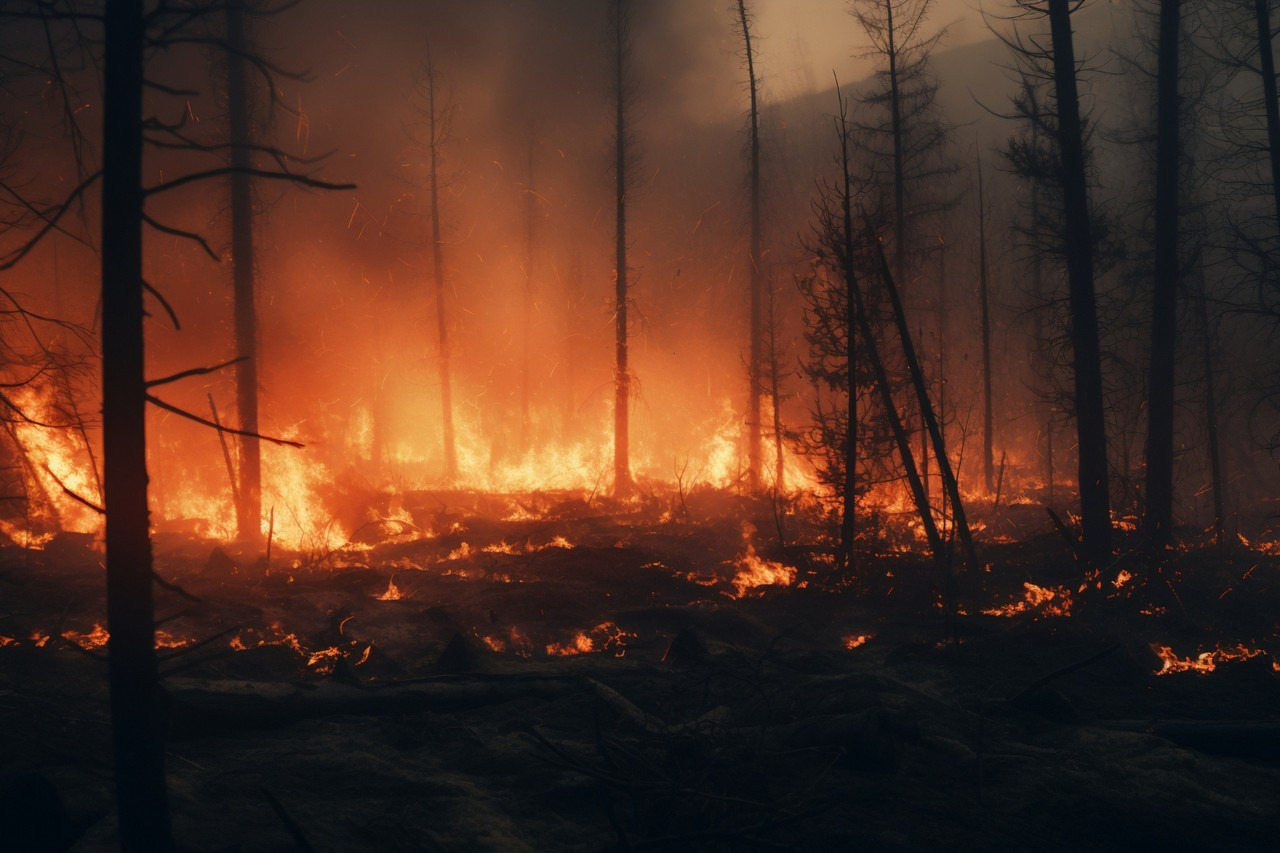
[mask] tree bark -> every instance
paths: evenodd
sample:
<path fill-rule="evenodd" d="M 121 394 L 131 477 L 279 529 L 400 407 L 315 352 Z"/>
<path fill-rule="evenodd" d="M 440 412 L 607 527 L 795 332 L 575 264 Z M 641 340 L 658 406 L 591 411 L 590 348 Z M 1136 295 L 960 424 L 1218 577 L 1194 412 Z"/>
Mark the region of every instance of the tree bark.
<path fill-rule="evenodd" d="M 843 270 L 847 297 L 851 301 L 847 316 L 850 323 L 848 353 L 856 360 L 853 322 L 862 336 L 868 362 L 902 461 L 909 488 L 921 519 L 931 553 L 940 568 L 945 562 L 945 550 L 911 450 L 910 437 L 900 417 L 886 368 L 880 354 L 867 311 L 861 287 L 854 269 L 855 248 L 852 203 L 852 179 L 845 105 L 842 99 L 838 123 L 842 174 L 841 199 Z M 845 496 L 847 502 L 852 492 L 855 497 L 857 418 L 856 402 L 850 402 L 851 419 L 847 438 Z M 842 529 L 841 547 L 852 565 L 853 503 L 846 503 Z M 856 376 L 850 364 L 849 392 L 851 401 L 856 393 Z"/>
<path fill-rule="evenodd" d="M 1157 88 L 1157 143 L 1155 221 L 1155 257 L 1152 307 L 1153 314 L 1149 371 L 1146 498 L 1144 528 L 1153 548 L 1161 549 L 1168 545 L 1171 538 L 1173 490 L 1174 398 L 1177 319 L 1177 294 L 1179 282 L 1178 248 L 1179 230 L 1180 113 L 1178 101 L 1179 45 L 1181 34 L 1180 0 L 1160 0 Z"/>
<path fill-rule="evenodd" d="M 748 377 L 749 389 L 747 421 L 748 441 L 748 479 L 750 490 L 759 491 L 761 480 L 762 454 L 761 426 L 762 418 L 763 307 L 761 255 L 760 149 L 758 111 L 758 89 L 750 31 L 750 17 L 744 0 L 737 0 L 737 8 L 744 46 L 750 103 L 748 149 L 749 153 L 750 226 L 748 267 L 750 296 L 750 329 Z"/>
<path fill-rule="evenodd" d="M 142 103 L 145 32 L 142 0 L 106 0 L 105 13 L 103 168 L 101 249 L 104 485 L 110 699 L 121 848 L 126 850 L 155 851 L 172 849 L 159 713 L 146 458 L 146 398 L 143 320 L 142 253 L 143 196 L 142 181 Z"/>
<path fill-rule="evenodd" d="M 1083 132 L 1080 115 L 1075 58 L 1070 16 L 1071 0 L 1047 0 L 1051 32 L 1058 125 L 1058 143 L 1064 198 L 1065 249 L 1068 275 L 1078 447 L 1078 480 L 1083 532 L 1083 552 L 1087 560 L 1101 562 L 1111 551 L 1110 498 L 1100 341 L 1097 322 L 1092 233 L 1088 199 Z"/>
<path fill-rule="evenodd" d="M 628 297 L 626 220 L 627 188 L 627 144 L 625 65 L 629 48 L 628 11 L 623 0 L 615 0 L 614 18 L 615 55 L 614 59 L 615 129 L 616 244 L 615 249 L 615 394 L 614 443 L 614 495 L 621 497 L 629 495 L 634 489 L 629 460 L 629 402 L 631 379 L 628 360 Z"/>
<path fill-rule="evenodd" d="M 439 156 L 440 142 L 436 101 L 437 93 L 430 45 L 426 50 L 430 174 L 429 187 L 432 229 L 431 233 L 435 305 L 437 321 L 438 364 L 441 387 L 442 435 L 446 481 L 452 485 L 457 479 L 458 469 L 452 401 L 449 336 L 446 309 L 446 287 L 444 271 L 442 228 L 440 218 L 439 187 Z"/>
<path fill-rule="evenodd" d="M 980 154 L 977 163 L 978 193 L 979 260 L 980 323 L 982 355 L 984 424 L 983 435 L 983 464 L 984 484 L 988 494 L 994 494 L 993 409 L 990 317 L 986 230 L 986 214 L 983 177 Z"/>
<path fill-rule="evenodd" d="M 524 194 L 525 246 L 524 279 L 522 313 L 521 419 L 521 454 L 528 454 L 530 446 L 531 417 L 530 413 L 531 391 L 532 328 L 534 303 L 533 294 L 533 274 L 536 216 L 536 198 L 534 192 L 535 158 L 533 131 L 531 127 L 527 155 L 527 183 Z"/>
<path fill-rule="evenodd" d="M 255 551 L 262 542 L 261 467 L 258 383 L 259 363 L 255 273 L 253 187 L 248 170 L 253 166 L 252 135 L 250 118 L 252 103 L 247 84 L 247 41 L 244 4 L 239 0 L 233 0 L 226 6 L 228 99 L 230 134 L 230 192 L 235 341 L 237 354 L 244 359 L 236 365 L 237 407 L 240 429 L 253 435 L 239 435 L 239 481 L 236 511 L 238 540 Z"/>
<path fill-rule="evenodd" d="M 925 425 L 930 434 L 942 484 L 951 501 L 954 524 L 964 551 L 967 566 L 973 571 L 980 566 L 955 475 L 950 463 L 931 401 L 929 397 L 927 385 L 915 351 L 906 317 L 901 295 L 891 273 L 881 244 L 877 244 L 883 279 L 890 298 L 906 361 Z"/>
<path fill-rule="evenodd" d="M 1276 73 L 1273 46 L 1270 0 L 1255 0 L 1256 29 L 1261 77 L 1263 88 L 1273 200 L 1276 216 L 1275 228 L 1280 231 L 1280 101 L 1278 101 Z"/>

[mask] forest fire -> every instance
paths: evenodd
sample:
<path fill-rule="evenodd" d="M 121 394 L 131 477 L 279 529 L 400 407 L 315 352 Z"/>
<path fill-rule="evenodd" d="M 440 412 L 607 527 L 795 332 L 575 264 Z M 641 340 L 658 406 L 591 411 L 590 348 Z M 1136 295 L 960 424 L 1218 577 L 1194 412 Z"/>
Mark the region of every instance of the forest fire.
<path fill-rule="evenodd" d="M 443 2 L 8 0 L 0 5 L 0 725 L 0 850 L 340 849 L 417 850 L 1271 849 L 1280 828 L 1271 793 L 1280 787 L 1280 359 L 1280 161 L 1275 4 L 1018 0 L 850 0 Z"/>

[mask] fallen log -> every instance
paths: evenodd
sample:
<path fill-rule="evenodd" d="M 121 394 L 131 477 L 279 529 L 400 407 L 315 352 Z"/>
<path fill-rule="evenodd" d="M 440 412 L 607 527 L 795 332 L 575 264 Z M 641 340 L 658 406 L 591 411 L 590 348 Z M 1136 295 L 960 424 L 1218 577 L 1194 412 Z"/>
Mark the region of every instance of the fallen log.
<path fill-rule="evenodd" d="M 358 686 L 334 681 L 303 683 L 171 678 L 164 681 L 169 704 L 170 736 L 179 739 L 226 731 L 273 728 L 306 719 L 337 715 L 375 715 L 412 711 L 449 712 L 468 710 L 525 698 L 556 699 L 581 686 L 581 679 L 562 676 L 532 677 L 483 676 L 474 678 Z"/>
<path fill-rule="evenodd" d="M 1153 734 L 1180 746 L 1210 754 L 1280 763 L 1280 720 L 1232 720 L 1214 721 L 1180 720 L 1151 721 L 1111 720 L 1097 723 L 1102 728 Z"/>

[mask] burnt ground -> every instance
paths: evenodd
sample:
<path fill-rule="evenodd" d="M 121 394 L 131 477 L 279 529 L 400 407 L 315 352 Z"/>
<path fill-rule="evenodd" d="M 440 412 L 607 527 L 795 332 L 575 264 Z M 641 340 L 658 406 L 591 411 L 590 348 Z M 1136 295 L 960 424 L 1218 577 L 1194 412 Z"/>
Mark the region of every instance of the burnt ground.
<path fill-rule="evenodd" d="M 780 546 L 771 507 L 711 493 L 690 496 L 674 522 L 667 502 L 618 507 L 580 497 L 417 495 L 404 499 L 417 522 L 366 525 L 359 548 L 273 555 L 270 567 L 238 565 L 236 555 L 171 531 L 157 534 L 157 571 L 186 592 L 159 591 L 165 657 L 170 795 L 177 841 L 183 850 L 1139 850 L 1273 850 L 1280 828 L 1280 678 L 1275 666 L 1280 559 L 1248 550 L 1189 549 L 1158 569 L 1131 556 L 1086 581 L 1038 507 L 1009 507 L 979 541 L 990 570 L 960 576 L 952 643 L 930 566 L 918 556 L 873 542 L 854 581 L 831 586 L 830 567 L 813 549 Z M 5 550 L 0 568 L 0 726 L 3 748 L 0 848 L 110 849 L 115 846 L 104 664 L 91 632 L 104 610 L 100 556 L 83 540 L 65 535 L 40 551 Z M 1265 653 L 1202 673 L 1158 675 L 1154 642 L 1185 656 L 1238 643 Z M 798 567 L 798 584 L 734 593 L 732 581 L 749 540 L 762 558 Z M 981 612 L 1022 599 L 1028 582 L 1059 593 L 1008 617 Z M 811 534 L 790 518 L 791 537 Z"/>

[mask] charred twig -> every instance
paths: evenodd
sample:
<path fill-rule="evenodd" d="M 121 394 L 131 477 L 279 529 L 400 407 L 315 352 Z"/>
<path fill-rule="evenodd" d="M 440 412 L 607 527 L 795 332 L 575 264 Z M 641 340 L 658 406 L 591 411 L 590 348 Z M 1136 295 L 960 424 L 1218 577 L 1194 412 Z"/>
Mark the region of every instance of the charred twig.
<path fill-rule="evenodd" d="M 156 379 L 147 381 L 145 385 L 149 388 L 170 383 L 194 376 L 208 375 L 246 360 L 248 356 L 241 356 L 212 366 L 193 368 Z"/>
<path fill-rule="evenodd" d="M 227 442 L 223 431 L 221 421 L 211 392 L 207 396 L 211 409 L 211 413 L 216 429 L 228 474 L 234 505 L 240 506 L 240 493 L 236 473 Z"/>
<path fill-rule="evenodd" d="M 255 432 L 222 426 L 166 402 L 148 393 L 145 398 L 153 404 L 165 410 L 195 422 L 223 432 L 266 441 L 279 445 L 300 448 L 306 447 L 303 443 L 262 434 Z"/>
<path fill-rule="evenodd" d="M 307 839 L 301 828 L 292 818 L 281 803 L 268 788 L 262 786 L 260 790 L 293 839 L 300 853 L 314 853 L 314 849 Z"/>
<path fill-rule="evenodd" d="M 1013 696 L 1006 700 L 1007 704 L 1016 704 L 1041 688 L 1062 677 L 1084 668 L 1107 656 L 1119 648 L 1118 644 L 1112 644 L 1100 651 L 1082 660 L 1077 661 L 1053 671 L 1031 683 Z"/>
<path fill-rule="evenodd" d="M 1046 511 L 1055 527 L 1061 534 L 1074 557 L 1079 558 L 1081 545 L 1077 536 L 1069 529 L 1055 510 L 1051 507 L 1046 507 Z"/>
<path fill-rule="evenodd" d="M 162 588 L 175 593 L 186 600 L 195 603 L 205 603 L 202 599 L 188 592 L 181 586 L 173 582 L 166 580 L 153 570 L 152 575 L 153 581 Z"/>
<path fill-rule="evenodd" d="M 247 623 L 241 624 L 224 630 L 192 645 L 179 648 L 158 657 L 160 661 L 174 660 L 207 646 L 231 634 L 247 627 Z"/>
<path fill-rule="evenodd" d="M 60 480 L 46 464 L 41 467 L 48 474 L 67 496 L 97 513 L 100 515 L 105 515 L 106 511 L 103 507 L 80 495 L 71 489 Z"/>

